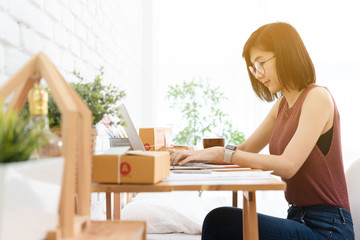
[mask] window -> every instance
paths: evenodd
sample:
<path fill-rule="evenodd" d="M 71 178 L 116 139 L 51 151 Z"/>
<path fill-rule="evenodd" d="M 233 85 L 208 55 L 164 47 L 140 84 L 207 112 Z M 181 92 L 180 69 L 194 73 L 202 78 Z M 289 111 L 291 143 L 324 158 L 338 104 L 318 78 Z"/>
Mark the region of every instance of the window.
<path fill-rule="evenodd" d="M 360 87 L 359 73 L 360 57 L 360 17 L 357 13 L 360 5 L 356 0 L 334 1 L 295 1 L 279 0 L 275 1 L 263 0 L 252 1 L 222 0 L 209 1 L 205 0 L 186 1 L 178 0 L 153 0 L 153 19 L 154 49 L 153 56 L 154 66 L 153 73 L 157 92 L 154 97 L 155 113 L 155 126 L 169 126 L 175 128 L 180 116 L 169 114 L 168 104 L 164 99 L 168 86 L 186 80 L 190 80 L 194 77 L 208 77 L 225 92 L 231 104 L 224 105 L 225 110 L 231 115 L 235 126 L 249 136 L 263 119 L 272 105 L 258 100 L 251 88 L 244 61 L 241 56 L 244 43 L 254 30 L 265 23 L 280 21 L 288 22 L 296 28 L 302 37 L 313 61 L 317 72 L 317 83 L 328 87 L 335 99 L 341 114 L 344 161 L 346 165 L 360 156 L 360 152 L 357 145 L 360 132 L 358 125 L 360 118 L 359 106 L 360 102 L 357 98 Z"/>

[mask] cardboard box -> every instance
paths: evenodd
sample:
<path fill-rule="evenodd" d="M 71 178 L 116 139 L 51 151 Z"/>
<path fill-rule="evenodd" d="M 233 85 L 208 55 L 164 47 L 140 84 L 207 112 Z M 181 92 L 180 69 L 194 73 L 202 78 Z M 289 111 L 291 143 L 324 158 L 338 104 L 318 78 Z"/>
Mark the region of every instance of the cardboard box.
<path fill-rule="evenodd" d="M 173 143 L 172 132 L 172 128 L 164 128 L 165 145 L 165 147 L 169 147 L 174 145 Z"/>
<path fill-rule="evenodd" d="M 172 129 L 170 128 L 140 128 L 139 131 L 139 135 L 147 151 L 161 151 L 172 145 Z"/>
<path fill-rule="evenodd" d="M 174 151 L 179 150 L 194 150 L 194 147 L 192 146 L 186 146 L 180 145 L 176 145 L 172 147 Z"/>
<path fill-rule="evenodd" d="M 170 170 L 170 156 L 169 152 L 151 152 L 133 151 L 129 151 L 125 154 L 119 155 L 94 155 L 93 160 L 92 181 L 100 183 L 147 183 L 149 184 L 156 183 L 169 176 Z"/>

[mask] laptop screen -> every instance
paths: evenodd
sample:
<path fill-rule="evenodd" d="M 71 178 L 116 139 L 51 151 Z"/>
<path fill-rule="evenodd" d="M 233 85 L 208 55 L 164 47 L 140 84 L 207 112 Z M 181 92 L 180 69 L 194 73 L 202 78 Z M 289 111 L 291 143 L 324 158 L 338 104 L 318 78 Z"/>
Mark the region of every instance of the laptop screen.
<path fill-rule="evenodd" d="M 133 149 L 133 150 L 137 150 L 146 151 L 144 146 L 130 117 L 124 104 L 121 104 L 120 106 L 121 108 L 120 113 L 122 114 L 123 118 L 126 123 L 127 126 L 124 126 L 124 128 L 128 137 L 130 143 Z"/>

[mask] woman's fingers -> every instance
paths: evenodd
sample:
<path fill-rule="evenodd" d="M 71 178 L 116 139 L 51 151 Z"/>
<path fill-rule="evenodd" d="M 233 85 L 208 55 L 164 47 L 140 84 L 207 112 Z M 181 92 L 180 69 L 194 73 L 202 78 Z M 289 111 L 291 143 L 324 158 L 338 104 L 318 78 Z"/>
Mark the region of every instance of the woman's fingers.
<path fill-rule="evenodd" d="M 184 161 L 183 159 L 179 164 L 180 166 L 181 164 L 181 166 L 186 164 L 190 162 L 193 162 L 193 156 L 189 156 L 185 158 L 184 157 Z"/>
<path fill-rule="evenodd" d="M 197 162 L 206 163 L 212 161 L 212 160 L 221 159 L 223 158 L 223 148 L 219 147 L 215 147 L 206 149 L 203 150 L 195 151 L 190 155 L 186 156 L 183 160 L 180 165 L 183 165 L 190 162 Z"/>
<path fill-rule="evenodd" d="M 185 165 L 186 163 L 193 162 L 201 162 L 205 163 L 216 159 L 222 159 L 223 157 L 223 148 L 219 148 L 216 147 L 207 149 L 202 150 L 192 151 L 187 150 L 177 151 L 172 154 L 171 155 L 170 159 L 171 161 L 171 165 L 175 165 L 179 164 L 180 165 Z"/>
<path fill-rule="evenodd" d="M 184 151 L 186 150 L 182 151 L 177 151 L 171 154 L 170 161 L 171 159 L 171 165 L 175 165 L 179 163 L 178 162 L 182 160 L 188 156 L 188 151 Z"/>

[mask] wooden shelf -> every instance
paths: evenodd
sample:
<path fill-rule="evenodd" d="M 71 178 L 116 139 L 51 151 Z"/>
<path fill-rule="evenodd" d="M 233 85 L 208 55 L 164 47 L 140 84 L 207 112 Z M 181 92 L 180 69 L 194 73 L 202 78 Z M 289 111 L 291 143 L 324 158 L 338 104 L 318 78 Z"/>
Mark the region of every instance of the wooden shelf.
<path fill-rule="evenodd" d="M 76 217 L 75 222 L 75 236 L 70 238 L 64 237 L 66 238 L 61 238 L 61 231 L 59 228 L 53 231 L 49 231 L 47 235 L 46 240 L 86 240 L 146 240 L 146 222 L 142 221 L 122 221 L 118 220 L 114 221 L 91 221 L 87 220 L 87 217 Z"/>
<path fill-rule="evenodd" d="M 91 221 L 83 232 L 74 239 L 81 240 L 119 240 L 123 239 L 130 240 L 146 240 L 146 226 L 145 222 L 133 221 Z"/>

